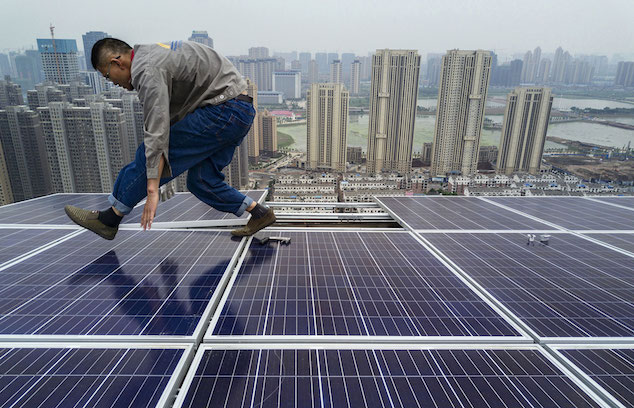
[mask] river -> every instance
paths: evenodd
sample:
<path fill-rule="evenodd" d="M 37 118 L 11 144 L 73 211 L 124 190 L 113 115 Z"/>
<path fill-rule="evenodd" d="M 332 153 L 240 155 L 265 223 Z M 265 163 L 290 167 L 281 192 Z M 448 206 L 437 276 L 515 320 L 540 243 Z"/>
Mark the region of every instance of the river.
<path fill-rule="evenodd" d="M 547 135 L 590 143 L 615 147 L 623 147 L 630 141 L 634 146 L 634 131 L 585 122 L 569 122 L 567 123 L 554 123 L 549 125 Z M 558 104 L 560 110 L 566 110 L 573 106 L 584 108 L 588 107 L 597 109 L 625 107 L 634 108 L 634 104 L 598 99 L 582 99 L 554 98 L 553 107 Z M 349 121 L 348 140 L 348 146 L 362 147 L 365 152 L 367 148 L 368 122 L 368 115 L 354 117 Z M 432 142 L 435 122 L 435 116 L 417 116 L 415 123 L 413 151 L 417 152 L 421 150 L 423 143 Z M 294 140 L 291 148 L 306 152 L 306 124 L 302 125 L 278 126 L 278 131 L 291 135 Z M 499 145 L 501 130 L 483 129 L 481 136 L 481 145 Z M 436 99 L 426 99 L 418 99 L 418 105 L 433 109 L 436 105 Z M 629 124 L 634 124 L 634 117 L 614 117 L 609 120 Z M 495 122 L 501 123 L 504 115 L 485 115 Z M 561 148 L 562 145 L 546 141 L 546 148 Z M 497 102 L 489 100 L 486 106 L 504 106 Z"/>

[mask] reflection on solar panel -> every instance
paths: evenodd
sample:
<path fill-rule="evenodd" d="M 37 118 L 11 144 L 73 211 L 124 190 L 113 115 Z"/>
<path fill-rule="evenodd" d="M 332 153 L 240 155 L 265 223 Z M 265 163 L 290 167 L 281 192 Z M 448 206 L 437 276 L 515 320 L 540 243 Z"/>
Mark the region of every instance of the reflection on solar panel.
<path fill-rule="evenodd" d="M 634 264 L 631 257 L 570 234 L 555 234 L 550 240 L 550 246 L 540 245 L 528 246 L 526 236 L 522 234 L 423 234 L 430 242 L 542 337 L 634 337 Z"/>
<path fill-rule="evenodd" d="M 596 382 L 602 387 L 613 397 L 625 406 L 632 406 L 634 399 L 634 349 L 583 349 L 559 349 L 558 351 L 571 361 L 582 371 Z"/>
<path fill-rule="evenodd" d="M 165 222 L 188 221 L 229 219 L 237 218 L 232 214 L 216 210 L 200 200 L 190 193 L 180 193 L 165 202 L 159 204 L 156 217 L 153 222 Z M 267 193 L 265 190 L 249 190 L 241 192 L 258 201 Z M 142 212 L 140 212 L 135 215 L 124 218 L 124 223 L 130 224 L 133 223 L 140 223 Z M 246 218 L 250 214 L 246 211 L 241 218 Z"/>
<path fill-rule="evenodd" d="M 634 230 L 634 217 L 631 210 L 610 205 L 600 202 L 580 197 L 489 197 L 485 199 L 501 204 L 566 228 L 574 230 Z"/>
<path fill-rule="evenodd" d="M 586 234 L 590 237 L 619 248 L 630 252 L 634 253 L 634 234 L 629 234 L 626 233 L 622 234 Z"/>
<path fill-rule="evenodd" d="M 74 225 L 68 218 L 63 209 L 65 205 L 73 205 L 84 208 L 95 209 L 102 209 L 111 206 L 107 200 L 108 194 L 57 194 L 40 198 L 25 201 L 10 205 L 0 207 L 0 224 L 19 224 Z M 138 209 L 131 214 L 136 215 Z"/>
<path fill-rule="evenodd" d="M 187 349 L 183 347 L 163 348 L 58 348 L 12 348 L 5 346 L 0 349 L 0 407 L 108 407 L 119 408 L 164 406 L 168 396 L 164 394 L 168 388 L 172 376 Z"/>
<path fill-rule="evenodd" d="M 508 336 L 519 336 L 518 332 L 420 244 L 408 233 L 334 232 L 283 232 L 293 240 L 290 246 L 252 244 L 226 300 L 213 331 L 213 335 L 325 335 L 386 336 Z"/>
<path fill-rule="evenodd" d="M 239 243 L 224 232 L 140 231 L 120 231 L 115 241 L 106 241 L 91 233 L 84 233 L 6 269 L 0 275 L 0 334 L 24 335 L 133 335 L 137 336 L 158 335 L 191 336 L 198 324 Z"/>
<path fill-rule="evenodd" d="M 46 245 L 64 236 L 71 234 L 74 231 L 64 230 L 52 230 L 30 229 L 0 229 L 0 264 L 25 254 L 41 246 Z"/>
<path fill-rule="evenodd" d="M 633 196 L 630 196 L 626 197 L 592 197 L 593 200 L 598 200 L 603 202 L 615 204 L 627 207 L 634 209 L 634 198 Z"/>
<path fill-rule="evenodd" d="M 547 225 L 531 219 L 500 208 L 475 197 L 377 197 L 376 200 L 386 209 L 400 219 L 403 224 L 417 230 L 433 229 L 482 230 L 490 229 L 501 230 L 553 229 Z"/>
<path fill-rule="evenodd" d="M 536 349 L 515 350 L 511 349 L 430 350 L 300 349 L 210 349 L 205 347 L 200 350 L 193 367 L 174 407 L 180 408 L 223 407 L 227 408 L 250 407 L 299 407 L 366 408 L 459 407 L 601 407 L 598 403 L 585 393 L 569 378 Z"/>

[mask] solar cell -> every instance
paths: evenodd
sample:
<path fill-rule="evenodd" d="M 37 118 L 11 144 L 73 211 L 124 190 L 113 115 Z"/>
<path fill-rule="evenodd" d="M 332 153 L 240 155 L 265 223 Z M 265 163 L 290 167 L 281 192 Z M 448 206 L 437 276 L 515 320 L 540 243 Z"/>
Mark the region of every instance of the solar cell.
<path fill-rule="evenodd" d="M 624 406 L 631 406 L 634 401 L 634 349 L 628 348 L 622 348 L 606 349 L 586 348 L 564 349 L 558 348 L 558 351 L 562 354 L 584 373 L 597 383 L 601 387 L 613 398 Z"/>
<path fill-rule="evenodd" d="M 631 210 L 610 205 L 581 197 L 487 197 L 485 200 L 503 205 L 571 230 L 634 230 L 634 217 Z"/>
<path fill-rule="evenodd" d="M 226 281 L 225 272 L 241 243 L 226 232 L 180 231 L 120 231 L 115 241 L 107 241 L 89 233 L 84 233 L 6 269 L 0 275 L 0 335 L 26 337 L 49 335 L 61 340 L 66 336 L 77 336 L 82 340 L 89 340 L 91 336 L 133 336 L 138 339 L 150 336 L 193 336 L 197 330 L 202 330 L 201 318 L 212 311 L 207 309 L 211 299 L 217 299 L 216 289 L 221 281 Z"/>
<path fill-rule="evenodd" d="M 124 346 L 104 347 L 56 347 L 48 345 L 22 347 L 4 344 L 0 350 L 0 407 L 83 407 L 134 408 L 166 407 L 175 391 L 177 377 L 183 370 L 185 357 L 191 352 L 190 348 L 185 346 L 156 346 L 141 348 L 128 348 Z"/>
<path fill-rule="evenodd" d="M 156 223 L 165 222 L 177 222 L 190 221 L 211 220 L 236 219 L 235 215 L 228 213 L 216 210 L 200 200 L 190 193 L 178 193 L 168 200 L 159 204 L 154 222 Z M 242 192 L 252 198 L 256 201 L 260 201 L 267 192 L 264 190 L 248 190 Z M 123 222 L 126 224 L 140 223 L 142 213 L 140 210 L 137 214 L 125 217 Z M 247 219 L 249 213 L 245 212 L 240 218 Z"/>
<path fill-rule="evenodd" d="M 516 329 L 430 253 L 410 233 L 356 232 L 284 232 L 279 234 L 291 237 L 291 244 L 286 246 L 251 244 L 239 272 L 235 276 L 212 322 L 210 333 L 214 336 L 251 336 L 260 335 L 313 336 L 457 336 L 462 338 L 478 336 L 494 336 L 509 341 L 520 335 Z"/>
<path fill-rule="evenodd" d="M 614 246 L 621 249 L 634 253 L 634 234 L 628 233 L 618 234 L 585 234 L 592 238 Z"/>
<path fill-rule="evenodd" d="M 556 364 L 537 349 L 382 349 L 340 348 L 316 349 L 297 347 L 280 349 L 273 345 L 269 347 L 229 348 L 204 346 L 199 350 L 175 404 L 175 408 L 223 407 L 227 408 L 252 407 L 310 407 L 355 408 L 470 407 L 527 407 L 574 408 L 607 406 L 595 396 L 587 393 Z"/>
<path fill-rule="evenodd" d="M 551 237 L 549 246 L 538 243 L 534 246 L 528 246 L 525 234 L 423 234 L 423 236 L 481 286 L 509 309 L 539 336 L 548 338 L 577 337 L 587 338 L 634 337 L 634 263 L 632 257 L 571 234 L 556 234 Z"/>
<path fill-rule="evenodd" d="M 615 196 L 617 197 L 611 196 L 613 197 L 592 197 L 592 200 L 597 200 L 605 203 L 609 203 L 622 206 L 627 207 L 634 210 L 634 196 Z"/>
<path fill-rule="evenodd" d="M 84 208 L 97 209 L 101 209 L 106 208 L 110 205 L 107 199 L 108 194 L 56 194 L 0 207 L 0 224 L 25 224 L 66 225 L 74 225 L 68 218 L 63 209 L 65 205 L 73 205 Z M 135 216 L 138 209 L 134 209 L 133 213 Z"/>
<path fill-rule="evenodd" d="M 0 266 L 4 263 L 23 255 L 33 250 L 57 240 L 74 232 L 73 231 L 65 230 L 24 229 L 0 229 Z"/>
<path fill-rule="evenodd" d="M 545 224 L 500 208 L 475 197 L 375 197 L 378 203 L 396 218 L 403 226 L 416 230 L 428 230 L 432 229 L 447 230 L 514 230 L 553 229 Z"/>

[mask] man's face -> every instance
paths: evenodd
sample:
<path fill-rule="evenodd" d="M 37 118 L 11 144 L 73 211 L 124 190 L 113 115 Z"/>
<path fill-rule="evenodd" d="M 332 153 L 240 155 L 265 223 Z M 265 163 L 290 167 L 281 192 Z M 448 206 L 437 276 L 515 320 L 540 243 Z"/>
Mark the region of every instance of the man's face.
<path fill-rule="evenodd" d="M 130 90 L 134 89 L 131 84 L 130 61 L 125 60 L 125 56 L 118 55 L 116 56 L 112 56 L 108 59 L 108 63 L 99 69 L 103 76 L 115 84 Z"/>

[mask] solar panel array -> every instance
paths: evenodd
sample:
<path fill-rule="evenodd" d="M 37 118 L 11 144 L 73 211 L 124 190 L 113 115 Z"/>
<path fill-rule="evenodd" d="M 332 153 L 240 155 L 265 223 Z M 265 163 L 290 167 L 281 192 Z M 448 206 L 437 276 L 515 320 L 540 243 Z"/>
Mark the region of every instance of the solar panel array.
<path fill-rule="evenodd" d="M 512 407 L 599 407 L 632 405 L 632 351 L 634 343 L 634 274 L 631 205 L 623 199 L 556 198 L 539 203 L 540 198 L 380 197 L 380 202 L 403 228 L 390 230 L 278 228 L 268 234 L 292 237 L 289 245 L 232 238 L 227 230 L 155 229 L 148 231 L 121 230 L 114 241 L 107 241 L 67 223 L 61 208 L 69 203 L 89 208 L 107 206 L 106 195 L 52 196 L 0 208 L 0 347 L 0 406 L 227 407 Z M 195 227 L 200 220 L 224 220 L 227 216 L 197 202 L 190 194 L 179 194 L 161 205 L 155 222 Z M 258 201 L 265 192 L 252 190 L 248 194 Z M 527 241 L 527 232 L 538 236 L 534 245 Z"/>

